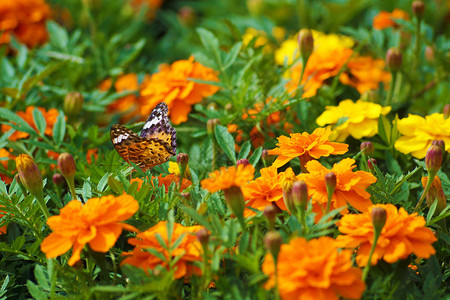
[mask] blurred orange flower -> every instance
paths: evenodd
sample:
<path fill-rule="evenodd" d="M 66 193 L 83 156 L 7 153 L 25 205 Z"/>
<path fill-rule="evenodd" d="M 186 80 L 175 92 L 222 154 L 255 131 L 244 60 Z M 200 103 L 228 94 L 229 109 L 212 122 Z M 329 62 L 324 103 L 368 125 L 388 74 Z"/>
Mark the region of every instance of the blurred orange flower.
<path fill-rule="evenodd" d="M 348 71 L 341 73 L 339 78 L 341 83 L 345 85 L 349 85 L 355 87 L 360 94 L 370 90 L 377 90 L 380 83 L 387 83 L 390 81 L 391 77 L 389 72 L 385 70 L 385 64 L 384 60 L 380 59 L 375 59 L 369 56 L 356 56 L 358 57 L 351 58 L 345 67 L 349 70 Z"/>
<path fill-rule="evenodd" d="M 319 162 L 314 160 L 307 163 L 306 167 L 309 173 L 303 173 L 297 176 L 298 179 L 306 182 L 310 196 L 312 196 L 312 204 L 313 210 L 316 214 L 315 220 L 319 221 L 326 209 L 328 197 L 325 180 L 325 175 L 331 172 L 335 174 L 336 178 L 336 186 L 331 201 L 331 208 L 334 209 L 345 207 L 340 214 L 348 214 L 347 203 L 359 211 L 364 212 L 373 204 L 370 199 L 370 195 L 365 189 L 377 180 L 370 172 L 360 171 L 351 171 L 356 167 L 354 159 L 346 158 L 338 163 L 334 164 L 331 170 L 324 167 Z"/>
<path fill-rule="evenodd" d="M 7 169 L 8 163 L 8 161 L 16 158 L 10 152 L 3 148 L 1 148 L 0 151 L 0 162 L 3 166 L 6 170 Z M 6 174 L 0 173 L 0 179 L 4 181 L 7 185 L 8 184 L 12 182 L 12 178 L 8 177 Z"/>
<path fill-rule="evenodd" d="M 362 295 L 365 289 L 365 285 L 361 278 L 363 274 L 361 270 L 352 266 L 352 250 L 346 250 L 339 251 L 338 246 L 335 240 L 329 237 L 321 237 L 317 239 L 307 240 L 301 237 L 293 238 L 288 244 L 282 245 L 278 256 L 277 267 L 277 278 L 275 275 L 275 266 L 272 255 L 269 252 L 265 257 L 262 269 L 265 274 L 269 275 L 269 279 L 265 285 L 266 290 L 275 287 L 276 279 L 281 299 L 330 300 L 337 300 L 342 298 L 351 299 L 359 299 Z"/>
<path fill-rule="evenodd" d="M 163 0 L 131 0 L 131 4 L 137 12 L 141 10 L 143 5 L 146 5 L 148 10 L 146 15 L 148 19 L 153 19 L 155 16 L 158 9 L 162 6 L 163 2 Z"/>
<path fill-rule="evenodd" d="M 45 253 L 47 258 L 54 258 L 65 253 L 73 247 L 72 255 L 68 262 L 69 266 L 73 266 L 76 262 L 80 260 L 80 255 L 83 248 L 88 243 L 91 249 L 98 252 L 106 252 L 115 244 L 123 229 L 131 231 L 139 231 L 130 225 L 121 222 L 131 217 L 139 208 L 138 202 L 130 195 L 124 194 L 117 197 L 111 195 L 98 198 L 91 198 L 83 206 L 80 201 L 74 200 L 68 203 L 65 207 L 60 210 L 60 215 L 49 217 L 47 223 L 53 231 L 50 235 L 45 238 L 41 244 L 41 250 Z"/>
<path fill-rule="evenodd" d="M 394 19 L 399 19 L 408 20 L 409 18 L 409 14 L 404 11 L 400 9 L 394 9 L 392 13 L 391 13 L 384 11 L 379 12 L 373 19 L 373 28 L 380 30 L 390 27 L 394 27 L 395 28 L 399 26 L 395 23 Z"/>
<path fill-rule="evenodd" d="M 251 164 L 245 165 L 241 164 L 237 166 L 225 167 L 221 167 L 220 170 L 217 170 L 209 174 L 209 178 L 205 179 L 201 181 L 201 185 L 203 189 L 207 189 L 211 193 L 218 192 L 216 191 L 227 189 L 233 186 L 241 187 L 254 178 L 254 173 L 255 169 Z"/>
<path fill-rule="evenodd" d="M 176 223 L 173 224 L 173 232 L 169 235 L 166 221 L 161 221 L 153 227 L 143 232 L 137 234 L 135 238 L 129 238 L 128 243 L 136 247 L 130 252 L 124 252 L 123 255 L 127 256 L 121 264 L 128 264 L 145 270 L 146 272 L 154 270 L 158 265 L 168 269 L 170 264 L 176 259 L 176 263 L 172 266 L 175 270 L 174 277 L 177 279 L 194 274 L 201 275 L 201 270 L 191 263 L 202 260 L 202 247 L 195 234 L 203 226 L 196 226 L 186 227 Z M 164 256 L 164 260 L 154 255 L 146 249 L 152 249 Z M 162 246 L 158 240 L 157 235 L 166 243 Z M 171 236 L 171 240 L 169 242 L 169 236 Z"/>
<path fill-rule="evenodd" d="M 5 234 L 7 230 L 7 225 L 3 225 L 5 226 L 1 226 L 0 229 L 0 234 Z M 0 210 L 0 217 L 1 219 L 4 215 L 4 211 Z M 0 207 L 2 207 L 1 205 Z"/>
<path fill-rule="evenodd" d="M 251 207 L 258 210 L 262 210 L 273 203 L 283 210 L 287 210 L 287 209 L 284 203 L 283 196 L 282 181 L 284 172 L 278 174 L 275 166 L 260 169 L 261 176 L 250 182 L 242 186 L 242 192 L 243 192 L 247 207 Z M 254 215 L 253 211 L 247 208 L 244 212 L 244 216 Z"/>
<path fill-rule="evenodd" d="M 36 107 L 43 115 L 46 121 L 45 135 L 52 136 L 53 132 L 53 127 L 56 122 L 59 113 L 56 109 L 52 108 L 47 111 L 46 109 L 41 107 Z M 37 126 L 35 124 L 33 116 L 33 110 L 36 108 L 33 106 L 28 106 L 24 112 L 19 111 L 16 114 L 29 124 L 32 128 L 38 132 Z M 9 137 L 9 140 L 15 141 L 19 139 L 26 138 L 30 135 L 26 132 L 16 131 Z M 1 126 L 1 132 L 5 132 L 9 131 L 12 127 L 3 123 Z"/>
<path fill-rule="evenodd" d="M 94 148 L 92 149 L 88 149 L 86 153 L 86 159 L 89 165 L 90 164 L 92 163 L 92 158 L 94 159 L 94 163 L 96 159 L 97 161 L 98 153 L 98 148 Z"/>
<path fill-rule="evenodd" d="M 175 62 L 171 65 L 161 65 L 158 73 L 153 74 L 149 80 L 143 84 L 141 92 L 144 103 L 140 112 L 142 116 L 147 117 L 155 106 L 161 102 L 165 102 L 169 106 L 170 112 L 170 118 L 173 124 L 178 124 L 187 121 L 189 113 L 192 105 L 198 103 L 204 98 L 212 95 L 217 92 L 219 88 L 213 85 L 197 83 L 189 79 L 191 78 L 209 81 L 219 81 L 215 71 L 202 65 L 198 62 L 194 62 L 194 57 L 192 56 L 187 60 L 180 60 Z"/>
<path fill-rule="evenodd" d="M 0 1 L 0 44 L 8 44 L 12 36 L 29 47 L 33 47 L 45 43 L 48 39 L 48 35 L 45 24 L 47 19 L 50 17 L 50 9 L 44 0 L 7 0 L 5 1 Z"/>
<path fill-rule="evenodd" d="M 316 128 L 312 134 L 305 132 L 301 134 L 297 133 L 290 134 L 290 137 L 282 136 L 278 137 L 278 148 L 273 149 L 268 152 L 271 155 L 279 155 L 272 165 L 278 168 L 284 165 L 294 158 L 299 157 L 301 161 L 305 163 L 312 158 L 317 159 L 323 156 L 327 157 L 331 154 L 342 154 L 348 151 L 348 144 L 331 142 L 328 139 L 331 133 L 331 129 L 327 128 Z"/>
<path fill-rule="evenodd" d="M 351 248 L 359 247 L 357 251 L 356 261 L 359 266 L 365 266 L 368 262 L 369 256 L 373 241 L 374 230 L 371 217 L 371 210 L 376 207 L 381 207 L 385 209 L 387 217 L 386 222 L 382 230 L 372 257 L 371 264 L 374 265 L 381 259 L 389 263 L 394 263 L 400 259 L 404 259 L 413 253 L 418 257 L 423 258 L 428 258 L 436 252 L 432 245 L 437 239 L 429 228 L 425 227 L 426 223 L 425 219 L 415 213 L 409 215 L 404 208 L 397 209 L 393 204 L 379 204 L 370 207 L 367 211 L 361 214 L 349 214 L 342 217 L 338 224 L 339 230 L 342 234 L 337 237 L 338 247 Z"/>

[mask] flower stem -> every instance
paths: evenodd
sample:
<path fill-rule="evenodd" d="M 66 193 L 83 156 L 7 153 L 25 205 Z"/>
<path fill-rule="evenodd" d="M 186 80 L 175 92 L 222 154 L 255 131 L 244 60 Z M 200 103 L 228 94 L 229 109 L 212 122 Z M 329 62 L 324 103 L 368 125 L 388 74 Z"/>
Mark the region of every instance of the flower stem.
<path fill-rule="evenodd" d="M 42 193 L 33 194 L 33 195 L 36 199 L 38 204 L 43 212 L 47 220 L 50 216 L 50 214 L 47 207 Z"/>
<path fill-rule="evenodd" d="M 421 28 L 421 22 L 420 18 L 416 18 L 416 34 L 415 43 L 413 60 L 412 67 L 413 67 L 413 71 L 417 68 L 419 59 L 420 57 L 420 48 L 421 32 L 420 34 Z"/>
<path fill-rule="evenodd" d="M 434 174 L 429 172 L 428 174 L 428 178 L 426 186 L 416 206 L 413 211 L 413 213 L 417 212 L 417 211 L 423 202 L 425 198 L 425 197 L 432 185 L 434 178 L 436 174 L 435 172 Z"/>
<path fill-rule="evenodd" d="M 397 71 L 391 71 L 391 77 L 392 79 L 389 88 L 385 103 L 385 105 L 390 105 L 392 96 L 396 81 L 397 75 Z"/>
<path fill-rule="evenodd" d="M 375 228 L 374 233 L 374 237 L 372 247 L 369 256 L 368 261 L 363 271 L 363 274 L 362 279 L 365 283 L 369 270 L 370 270 L 371 262 L 374 251 L 376 247 L 377 241 L 381 233 L 381 229 L 377 230 Z"/>
<path fill-rule="evenodd" d="M 76 196 L 75 186 L 74 177 L 66 177 L 67 184 L 68 184 L 71 195 L 73 200 L 77 200 L 77 194 Z"/>

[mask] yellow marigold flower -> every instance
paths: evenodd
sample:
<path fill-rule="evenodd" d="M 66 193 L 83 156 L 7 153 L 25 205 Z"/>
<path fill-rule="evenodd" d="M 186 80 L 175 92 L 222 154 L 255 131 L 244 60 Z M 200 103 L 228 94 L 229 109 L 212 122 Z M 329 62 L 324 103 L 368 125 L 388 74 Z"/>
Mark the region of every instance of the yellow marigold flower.
<path fill-rule="evenodd" d="M 264 31 L 249 27 L 250 28 L 247 28 L 243 36 L 242 37 L 242 42 L 244 46 L 248 45 L 252 39 L 256 38 L 254 45 L 255 49 L 256 48 L 264 46 L 263 51 L 264 52 L 266 53 L 271 51 L 271 46 L 267 37 L 267 35 Z"/>
<path fill-rule="evenodd" d="M 56 122 L 59 112 L 54 108 L 47 110 L 39 106 L 38 109 L 43 115 L 46 121 L 46 126 L 44 134 L 47 135 L 52 136 L 53 132 L 53 127 Z M 37 126 L 35 124 L 33 116 L 33 112 L 35 108 L 34 106 L 28 106 L 24 112 L 17 112 L 16 114 L 29 124 L 32 128 L 38 132 Z M 26 138 L 30 135 L 28 133 L 19 131 L 15 131 L 9 138 L 9 140 L 15 141 L 22 138 Z M 3 123 L 1 126 L 1 132 L 9 131 L 12 127 Z"/>
<path fill-rule="evenodd" d="M 50 8 L 44 0 L 8 0 L 6 1 L 0 1 L 0 44 L 8 44 L 12 36 L 29 47 L 33 47 L 45 43 L 48 39 L 48 35 L 45 24 L 47 19 L 50 17 Z"/>
<path fill-rule="evenodd" d="M 309 173 L 303 173 L 297 176 L 298 179 L 306 182 L 310 196 L 312 196 L 312 200 L 313 210 L 316 214 L 316 221 L 320 220 L 327 206 L 328 196 L 325 179 L 325 175 L 331 172 L 336 176 L 336 184 L 331 201 L 331 209 L 335 209 L 343 207 L 347 207 L 347 203 L 359 211 L 366 211 L 372 204 L 370 199 L 370 195 L 365 189 L 377 180 L 370 172 L 360 171 L 351 171 L 356 167 L 354 159 L 346 158 L 338 163 L 334 164 L 331 170 L 324 167 L 316 160 L 311 161 L 306 164 L 306 168 Z M 347 214 L 349 209 L 345 208 L 341 210 L 341 214 Z"/>
<path fill-rule="evenodd" d="M 394 263 L 399 260 L 407 258 L 412 253 L 421 258 L 428 258 L 436 252 L 432 245 L 437 239 L 429 228 L 425 227 L 426 223 L 425 219 L 415 213 L 409 215 L 404 208 L 397 209 L 393 204 L 379 204 L 370 207 L 367 212 L 360 214 L 349 214 L 344 216 L 339 222 L 339 231 L 343 234 L 337 237 L 338 247 L 351 248 L 359 247 L 357 253 L 356 261 L 359 266 L 365 266 L 368 262 L 370 252 L 373 240 L 374 230 L 371 218 L 371 211 L 376 207 L 381 207 L 385 209 L 387 214 L 386 222 L 382 230 L 372 257 L 371 265 L 374 265 L 381 259 L 389 263 Z"/>
<path fill-rule="evenodd" d="M 137 234 L 135 238 L 129 238 L 128 243 L 136 247 L 132 251 L 123 253 L 126 257 L 121 264 L 128 264 L 142 269 L 148 272 L 154 270 L 158 265 L 168 269 L 171 261 L 177 260 L 173 267 L 175 270 L 174 277 L 178 279 L 192 274 L 201 275 L 201 270 L 191 263 L 202 260 L 202 247 L 195 233 L 204 227 L 196 226 L 186 227 L 176 223 L 173 225 L 173 229 L 170 242 L 169 240 L 166 221 L 161 221 L 153 227 L 143 232 Z M 146 249 L 153 249 L 164 256 L 164 260 L 152 254 Z M 163 239 L 166 245 L 163 247 L 157 239 L 157 234 Z M 181 238 L 181 241 L 175 249 L 174 242 Z M 166 249 L 171 249 L 170 254 Z"/>
<path fill-rule="evenodd" d="M 146 118 L 155 106 L 161 102 L 165 102 L 169 106 L 170 112 L 170 118 L 173 124 L 179 124 L 186 121 L 192 105 L 200 102 L 204 98 L 215 94 L 219 88 L 213 85 L 198 83 L 190 80 L 190 78 L 199 79 L 207 81 L 219 81 L 215 71 L 202 65 L 198 62 L 194 62 L 194 57 L 192 56 L 187 60 L 180 60 L 175 62 L 171 65 L 162 65 L 159 72 L 152 75 L 150 79 L 142 85 L 141 95 L 143 98 L 144 103 L 141 109 L 141 115 Z"/>
<path fill-rule="evenodd" d="M 254 178 L 254 174 L 255 168 L 250 164 L 247 165 L 241 164 L 237 166 L 225 167 L 221 167 L 220 170 L 217 170 L 209 174 L 209 178 L 202 180 L 201 183 L 203 189 L 207 189 L 211 194 L 220 190 L 224 190 L 234 186 L 240 187 L 242 186 Z"/>
<path fill-rule="evenodd" d="M 409 116 L 398 121 L 397 127 L 399 131 L 403 136 L 398 139 L 395 144 L 395 148 L 400 152 L 407 154 L 410 153 L 415 157 L 421 159 L 425 157 L 428 148 L 433 140 L 443 140 L 445 143 L 445 151 L 450 152 L 450 118 L 445 119 L 443 114 L 436 113 L 429 115 L 424 118 L 420 116 L 411 114 Z"/>
<path fill-rule="evenodd" d="M 73 200 L 60 210 L 60 215 L 48 218 L 47 223 L 53 231 L 50 235 L 45 238 L 41 244 L 41 250 L 45 253 L 47 258 L 54 258 L 65 253 L 71 248 L 73 248 L 72 255 L 68 262 L 69 267 L 73 265 L 80 260 L 80 254 L 85 245 L 88 244 L 92 250 L 99 252 L 106 252 L 115 244 L 123 229 L 131 231 L 139 231 L 130 225 L 121 222 L 131 217 L 139 208 L 138 203 L 131 195 L 124 194 L 117 197 L 111 195 L 98 198 L 91 198 L 83 205 L 78 200 Z"/>
<path fill-rule="evenodd" d="M 278 137 L 278 148 L 273 149 L 268 152 L 271 155 L 279 155 L 273 164 L 277 168 L 284 165 L 294 158 L 299 157 L 301 160 L 308 161 L 312 158 L 317 159 L 323 156 L 327 157 L 331 154 L 342 154 L 348 151 L 348 144 L 330 142 L 328 139 L 331 133 L 331 130 L 326 128 L 316 128 L 312 134 L 305 132 L 301 134 L 297 133 L 290 134 L 290 137 L 282 136 Z"/>
<path fill-rule="evenodd" d="M 298 237 L 293 239 L 287 244 L 282 245 L 278 256 L 277 267 L 278 289 L 282 299 L 303 299 L 307 300 L 326 299 L 332 299 L 337 300 L 342 298 L 359 299 L 362 295 L 365 289 L 365 285 L 361 278 L 363 274 L 361 270 L 352 266 L 352 250 L 346 250 L 339 251 L 338 246 L 335 240 L 329 237 L 322 237 L 308 241 L 302 237 Z M 272 255 L 269 252 L 265 257 L 262 269 L 265 274 L 269 275 L 269 279 L 265 285 L 266 290 L 275 286 L 275 266 Z"/>
<path fill-rule="evenodd" d="M 320 126 L 324 126 L 330 124 L 335 124 L 340 120 L 347 117 L 347 120 L 335 128 L 333 134 L 334 140 L 342 142 L 350 135 L 356 139 L 360 139 L 364 137 L 371 137 L 378 133 L 378 119 L 380 115 L 385 115 L 389 113 L 391 109 L 391 106 L 383 107 L 378 104 L 358 100 L 356 103 L 348 99 L 340 102 L 338 106 L 327 106 L 325 111 L 317 118 L 316 123 Z"/>
<path fill-rule="evenodd" d="M 276 204 L 280 209 L 285 210 L 287 209 L 283 200 L 283 195 L 282 180 L 284 176 L 284 172 L 278 174 L 275 166 L 260 169 L 261 176 L 241 187 L 246 201 L 246 206 L 263 211 L 266 206 Z M 253 215 L 254 213 L 251 209 L 246 209 L 244 213 L 245 216 Z"/>
<path fill-rule="evenodd" d="M 373 28 L 379 30 L 381 30 L 390 27 L 394 27 L 394 28 L 398 27 L 398 23 L 395 23 L 394 19 L 399 19 L 408 20 L 409 18 L 409 14 L 404 11 L 400 9 L 394 9 L 392 13 L 391 13 L 384 11 L 379 12 L 374 18 L 373 21 Z"/>
<path fill-rule="evenodd" d="M 178 163 L 177 162 L 169 161 L 169 165 L 168 172 L 177 176 L 180 176 L 180 167 Z M 188 166 L 186 167 L 185 176 L 189 177 L 191 173 L 189 168 Z"/>

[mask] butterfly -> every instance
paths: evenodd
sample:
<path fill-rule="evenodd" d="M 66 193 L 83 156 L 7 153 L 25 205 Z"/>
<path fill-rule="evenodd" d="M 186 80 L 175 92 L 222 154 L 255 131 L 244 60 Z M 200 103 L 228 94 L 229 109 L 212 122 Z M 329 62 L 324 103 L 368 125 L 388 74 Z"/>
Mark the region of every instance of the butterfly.
<path fill-rule="evenodd" d="M 166 103 L 160 102 L 153 110 L 144 125 L 142 130 L 139 135 L 119 124 L 113 125 L 110 132 L 112 142 L 117 152 L 125 161 L 134 163 L 140 167 L 144 172 L 148 169 L 152 168 L 167 161 L 176 154 L 176 131 L 170 123 L 168 116 L 169 109 Z"/>

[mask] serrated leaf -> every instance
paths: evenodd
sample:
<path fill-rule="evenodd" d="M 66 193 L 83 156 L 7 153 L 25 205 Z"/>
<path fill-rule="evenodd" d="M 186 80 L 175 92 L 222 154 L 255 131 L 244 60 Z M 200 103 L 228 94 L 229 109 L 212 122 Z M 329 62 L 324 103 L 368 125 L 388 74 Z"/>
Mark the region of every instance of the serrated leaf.
<path fill-rule="evenodd" d="M 47 296 L 38 285 L 34 284 L 32 281 L 28 280 L 26 286 L 27 284 L 27 288 L 33 298 L 33 299 L 42 300 L 47 300 L 48 298 Z"/>
<path fill-rule="evenodd" d="M 64 138 L 66 130 L 66 124 L 65 117 L 63 113 L 64 112 L 60 112 L 58 116 L 55 124 L 53 130 L 53 138 L 57 145 L 60 145 L 62 142 Z"/>
<path fill-rule="evenodd" d="M 230 50 L 226 56 L 224 60 L 224 70 L 225 70 L 231 66 L 235 61 L 238 56 L 240 50 L 242 45 L 242 42 L 238 42 L 240 43 L 236 43 Z"/>
<path fill-rule="evenodd" d="M 62 27 L 56 23 L 52 21 L 48 21 L 50 22 L 47 22 L 47 28 L 50 34 L 50 40 L 52 44 L 56 45 L 59 49 L 64 50 L 67 48 L 68 40 L 68 35 L 66 30 Z"/>
<path fill-rule="evenodd" d="M 234 164 L 236 163 L 235 146 L 234 140 L 232 136 L 228 131 L 226 127 L 219 125 L 218 124 L 215 128 L 215 134 L 216 140 L 219 145 L 224 152 L 228 157 Z"/>
<path fill-rule="evenodd" d="M 214 36 L 214 34 L 207 30 L 203 28 L 197 28 L 197 32 L 204 47 L 206 51 L 213 54 L 217 65 L 221 70 L 222 68 L 222 62 L 220 52 L 218 39 Z"/>
<path fill-rule="evenodd" d="M 48 290 L 50 289 L 50 285 L 44 271 L 43 267 L 39 265 L 36 265 L 35 267 L 34 274 L 37 281 L 40 286 L 46 290 Z"/>
<path fill-rule="evenodd" d="M 261 157 L 262 151 L 263 150 L 262 147 L 260 147 L 256 149 L 250 157 L 249 160 L 250 164 L 253 164 L 251 165 L 256 166 L 259 161 Z"/>
<path fill-rule="evenodd" d="M 35 108 L 32 113 L 33 114 L 33 118 L 36 125 L 41 136 L 43 136 L 45 133 L 46 126 L 47 124 L 45 119 L 41 111 L 37 108 Z"/>
<path fill-rule="evenodd" d="M 391 146 L 391 142 L 390 144 L 391 138 L 391 126 L 389 122 L 385 116 L 381 115 L 380 116 L 378 122 L 378 134 L 381 138 L 387 145 Z"/>

